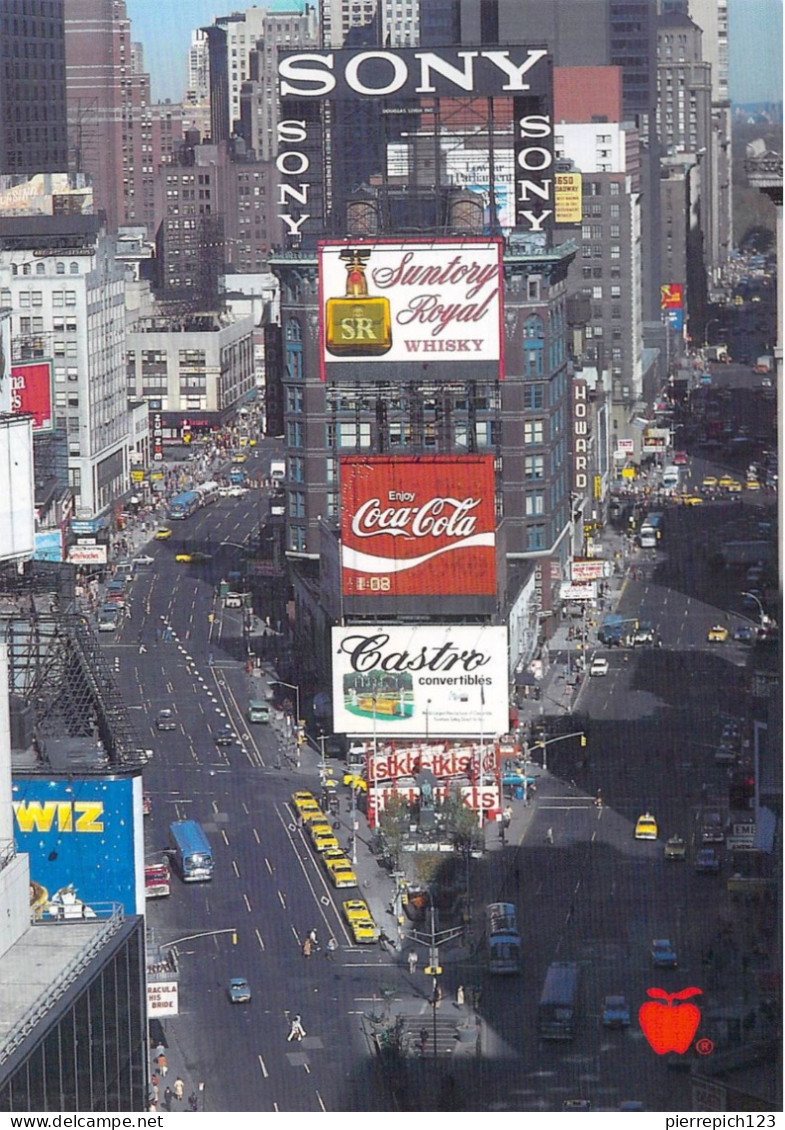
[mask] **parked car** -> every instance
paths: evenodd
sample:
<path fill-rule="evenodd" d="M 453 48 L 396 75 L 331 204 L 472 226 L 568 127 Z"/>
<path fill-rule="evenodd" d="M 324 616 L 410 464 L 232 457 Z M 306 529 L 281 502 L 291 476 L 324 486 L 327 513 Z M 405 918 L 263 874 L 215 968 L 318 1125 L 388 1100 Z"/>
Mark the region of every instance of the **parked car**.
<path fill-rule="evenodd" d="M 155 725 L 157 730 L 162 731 L 173 731 L 177 729 L 177 723 L 173 711 L 170 709 L 166 708 L 159 711 L 156 717 Z"/>
<path fill-rule="evenodd" d="M 639 817 L 636 823 L 634 834 L 634 838 L 640 840 L 656 840 L 658 836 L 658 826 L 656 820 L 651 813 L 646 812 Z"/>
<path fill-rule="evenodd" d="M 713 848 L 701 848 L 696 855 L 694 868 L 697 873 L 712 874 L 718 873 L 720 869 L 720 860 L 717 851 Z"/>
<path fill-rule="evenodd" d="M 686 859 L 686 843 L 680 836 L 674 835 L 667 840 L 664 849 L 665 858 L 668 860 L 682 861 Z"/>
<path fill-rule="evenodd" d="M 668 939 L 654 939 L 651 944 L 650 952 L 652 963 L 655 968 L 676 968 L 678 965 L 678 958 L 676 953 Z"/>
<path fill-rule="evenodd" d="M 244 978 L 236 977 L 230 979 L 228 985 L 228 993 L 230 1001 L 234 1004 L 250 1002 L 252 996 L 250 987 L 248 981 Z"/>
<path fill-rule="evenodd" d="M 630 1024 L 630 1009 L 625 997 L 620 995 L 610 995 L 605 997 L 603 1002 L 602 1023 L 604 1027 L 613 1028 L 627 1028 Z"/>

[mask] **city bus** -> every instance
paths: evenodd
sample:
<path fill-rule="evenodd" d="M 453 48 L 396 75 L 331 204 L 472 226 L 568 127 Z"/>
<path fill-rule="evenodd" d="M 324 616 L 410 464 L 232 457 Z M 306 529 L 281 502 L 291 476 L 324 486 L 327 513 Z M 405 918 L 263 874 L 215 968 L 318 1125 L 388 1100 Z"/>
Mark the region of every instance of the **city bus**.
<path fill-rule="evenodd" d="M 514 974 L 520 972 L 521 948 L 521 939 L 517 927 L 516 910 L 514 904 L 503 902 L 490 903 L 486 908 L 486 929 L 488 952 L 489 971 L 493 974 Z"/>
<path fill-rule="evenodd" d="M 643 520 L 639 532 L 639 543 L 641 548 L 657 548 L 662 536 L 663 516 L 661 513 L 650 513 Z"/>
<path fill-rule="evenodd" d="M 187 491 L 173 497 L 169 504 L 168 511 L 168 516 L 170 520 L 179 520 L 188 518 L 198 510 L 201 504 L 199 494 L 195 491 Z"/>
<path fill-rule="evenodd" d="M 210 845 L 200 824 L 192 819 L 173 822 L 170 826 L 170 845 L 169 854 L 183 882 L 192 882 L 209 881 L 213 878 L 214 863 Z"/>
<path fill-rule="evenodd" d="M 547 971 L 538 1011 L 538 1028 L 540 1040 L 572 1040 L 575 1035 L 576 1017 L 578 1002 L 579 968 L 576 963 L 558 962 L 551 964 Z"/>
<path fill-rule="evenodd" d="M 205 506 L 217 500 L 219 497 L 220 484 L 216 481 L 208 481 L 196 487 L 194 492 L 198 495 L 201 506 Z"/>

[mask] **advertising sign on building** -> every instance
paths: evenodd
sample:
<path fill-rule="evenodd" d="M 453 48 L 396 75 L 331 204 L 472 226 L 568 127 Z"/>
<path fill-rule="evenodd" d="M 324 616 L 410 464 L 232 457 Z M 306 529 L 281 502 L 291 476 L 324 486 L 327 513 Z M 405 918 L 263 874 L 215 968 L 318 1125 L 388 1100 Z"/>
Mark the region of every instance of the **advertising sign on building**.
<path fill-rule="evenodd" d="M 582 223 L 582 174 L 577 172 L 556 172 L 555 177 L 555 215 L 554 219 L 556 224 L 571 224 L 578 225 Z"/>
<path fill-rule="evenodd" d="M 571 564 L 571 579 L 573 583 L 580 583 L 598 580 L 610 574 L 610 567 L 608 562 L 597 558 L 575 558 Z"/>
<path fill-rule="evenodd" d="M 48 361 L 36 361 L 13 364 L 11 371 L 11 411 L 15 413 L 30 413 L 33 417 L 33 429 L 35 433 L 52 431 L 54 427 L 53 404 L 53 378 L 52 363 Z"/>
<path fill-rule="evenodd" d="M 675 283 L 661 285 L 661 310 L 679 310 L 683 308 L 683 288 L 681 284 Z"/>
<path fill-rule="evenodd" d="M 322 242 L 318 245 L 321 379 L 412 380 L 415 372 L 431 379 L 459 380 L 462 375 L 491 380 L 503 377 L 502 288 L 502 246 L 499 240 L 454 239 L 428 242 L 362 241 Z"/>
<path fill-rule="evenodd" d="M 420 800 L 420 788 L 415 785 L 398 785 L 372 786 L 367 792 L 367 816 L 369 825 L 372 829 L 377 825 L 379 817 L 391 800 L 402 801 L 410 807 Z M 500 819 L 502 813 L 501 795 L 498 783 L 458 787 L 458 795 L 463 806 L 474 812 L 482 811 L 484 821 L 492 821 Z M 452 794 L 448 785 L 444 784 L 434 786 L 431 791 L 431 798 L 434 804 L 440 805 L 449 800 Z M 433 842 L 424 841 L 407 843 L 405 840 L 401 850 L 433 850 Z"/>
<path fill-rule="evenodd" d="M 30 879 L 46 891 L 51 902 L 71 891 L 90 911 L 93 903 L 121 903 L 127 914 L 144 914 L 143 847 L 141 820 L 141 777 L 48 778 L 13 778 L 12 801 L 15 837 L 18 850 L 30 856 Z M 138 805 L 134 801 L 135 787 L 139 791 Z"/>
<path fill-rule="evenodd" d="M 367 759 L 367 779 L 369 784 L 413 777 L 424 770 L 428 770 L 436 777 L 442 779 L 467 778 L 475 783 L 483 776 L 497 776 L 499 762 L 498 751 L 496 742 L 476 743 L 402 744 L 377 746 L 377 754 L 371 753 Z"/>
<path fill-rule="evenodd" d="M 387 626 L 375 624 L 337 627 L 332 630 L 332 668 L 334 731 L 359 735 L 447 737 L 466 735 L 492 737 L 509 729 L 507 662 L 507 631 L 505 627 L 437 625 Z"/>
<path fill-rule="evenodd" d="M 175 1016 L 179 1015 L 179 996 L 177 979 L 157 982 L 148 981 L 147 988 L 147 1009 L 148 1017 Z"/>
<path fill-rule="evenodd" d="M 0 510 L 0 561 L 32 556 L 35 544 L 34 515 L 34 479 L 32 422 L 29 416 L 11 414 L 0 417 L 0 498 L 4 499 Z"/>
<path fill-rule="evenodd" d="M 68 561 L 73 564 L 84 565 L 105 565 L 107 562 L 107 545 L 84 545 L 80 544 L 70 546 L 68 552 Z"/>
<path fill-rule="evenodd" d="M 344 596 L 496 594 L 495 525 L 495 483 L 493 457 L 489 456 L 424 456 L 420 457 L 348 456 L 340 459 L 341 491 L 341 540 L 342 589 Z"/>
<path fill-rule="evenodd" d="M 572 402 L 573 462 L 573 484 L 575 491 L 584 493 L 588 486 L 589 458 L 589 413 L 588 386 L 586 380 L 579 378 L 574 378 L 572 384 Z"/>

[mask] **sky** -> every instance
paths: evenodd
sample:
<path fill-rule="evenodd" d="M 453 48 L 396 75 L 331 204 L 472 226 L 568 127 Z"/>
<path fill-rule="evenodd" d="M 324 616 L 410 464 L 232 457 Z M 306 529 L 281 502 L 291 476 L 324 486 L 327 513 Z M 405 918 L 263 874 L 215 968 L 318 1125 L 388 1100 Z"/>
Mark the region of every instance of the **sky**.
<path fill-rule="evenodd" d="M 214 17 L 253 6 L 243 0 L 151 0 L 126 0 L 127 12 L 132 24 L 132 39 L 143 42 L 146 69 L 151 73 L 153 99 L 180 101 L 185 90 L 187 71 L 187 56 L 192 29 L 212 23 Z M 783 0 L 729 0 L 730 91 L 732 102 L 743 103 L 782 100 L 783 60 Z M 301 0 L 269 0 L 256 6 L 289 10 L 302 8 Z"/>

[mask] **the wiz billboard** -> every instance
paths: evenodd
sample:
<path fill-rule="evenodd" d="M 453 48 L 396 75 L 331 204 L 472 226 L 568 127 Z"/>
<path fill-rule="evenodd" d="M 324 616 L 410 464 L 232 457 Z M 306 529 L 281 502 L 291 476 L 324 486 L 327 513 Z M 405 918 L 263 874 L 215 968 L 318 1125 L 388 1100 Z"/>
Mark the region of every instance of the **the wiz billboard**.
<path fill-rule="evenodd" d="M 460 626 L 437 624 L 411 626 L 374 624 L 337 627 L 332 630 L 332 654 L 334 731 L 367 736 L 412 737 L 491 736 L 506 732 L 509 726 L 507 662 L 507 629 L 499 626 Z"/>
<path fill-rule="evenodd" d="M 493 459 L 491 455 L 449 456 L 412 457 L 346 456 L 340 459 L 341 501 L 341 564 L 343 597 L 362 597 L 383 607 L 384 597 L 421 596 L 431 599 L 461 595 L 494 596 L 496 592 L 495 520 L 495 481 Z"/>
<path fill-rule="evenodd" d="M 124 906 L 126 913 L 144 913 L 143 846 L 141 824 L 141 777 L 79 779 L 63 778 L 39 778 L 21 779 L 14 777 L 12 788 L 15 834 L 18 850 L 30 856 L 30 880 L 45 889 L 50 901 L 58 902 L 66 892 L 72 891 L 89 912 L 96 903 L 118 902 Z"/>

